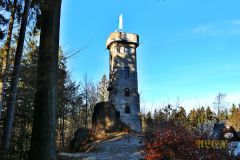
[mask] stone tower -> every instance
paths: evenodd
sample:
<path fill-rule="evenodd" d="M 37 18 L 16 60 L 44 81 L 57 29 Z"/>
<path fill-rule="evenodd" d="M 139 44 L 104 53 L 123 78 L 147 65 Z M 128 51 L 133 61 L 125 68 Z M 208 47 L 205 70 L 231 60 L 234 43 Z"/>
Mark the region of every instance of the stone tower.
<path fill-rule="evenodd" d="M 108 89 L 109 93 L 109 100 L 115 107 L 117 111 L 117 114 L 123 122 L 127 124 L 130 128 L 136 131 L 141 131 L 140 108 L 138 89 L 137 67 L 136 54 L 136 49 L 139 44 L 139 35 L 135 34 L 117 31 L 112 33 L 111 33 L 109 38 L 107 39 L 106 46 L 110 53 L 110 64 L 109 85 Z"/>

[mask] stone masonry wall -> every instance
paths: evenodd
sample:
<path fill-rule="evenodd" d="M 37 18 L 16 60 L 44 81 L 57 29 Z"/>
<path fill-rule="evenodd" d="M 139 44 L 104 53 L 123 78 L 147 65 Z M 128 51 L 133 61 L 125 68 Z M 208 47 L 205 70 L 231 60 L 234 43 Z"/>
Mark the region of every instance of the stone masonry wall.
<path fill-rule="evenodd" d="M 109 99 L 111 103 L 115 106 L 116 110 L 119 111 L 120 119 L 128 125 L 135 131 L 141 131 L 141 124 L 139 116 L 140 109 L 138 89 L 137 68 L 136 53 L 136 49 L 138 45 L 138 35 L 119 32 L 112 33 L 107 41 L 107 47 L 110 53 L 110 82 L 111 90 L 109 95 Z"/>

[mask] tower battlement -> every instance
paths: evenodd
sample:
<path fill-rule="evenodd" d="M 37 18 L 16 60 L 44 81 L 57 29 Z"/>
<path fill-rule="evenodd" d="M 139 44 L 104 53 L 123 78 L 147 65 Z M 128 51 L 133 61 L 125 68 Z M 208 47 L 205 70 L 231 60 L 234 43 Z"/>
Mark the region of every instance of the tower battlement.
<path fill-rule="evenodd" d="M 119 42 L 135 44 L 137 47 L 139 44 L 139 36 L 137 34 L 122 32 L 112 32 L 106 42 L 106 46 L 109 50 L 110 45 L 115 42 Z"/>

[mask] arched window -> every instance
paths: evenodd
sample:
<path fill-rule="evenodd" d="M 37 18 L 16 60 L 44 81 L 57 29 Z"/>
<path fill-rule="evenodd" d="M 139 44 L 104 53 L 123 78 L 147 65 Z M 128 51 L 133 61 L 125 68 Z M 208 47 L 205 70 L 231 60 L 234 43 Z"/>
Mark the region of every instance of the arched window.
<path fill-rule="evenodd" d="M 130 93 L 129 88 L 125 88 L 124 91 L 125 96 L 128 97 L 130 96 Z"/>
<path fill-rule="evenodd" d="M 130 108 L 131 107 L 127 106 L 125 108 L 125 114 L 130 114 Z"/>

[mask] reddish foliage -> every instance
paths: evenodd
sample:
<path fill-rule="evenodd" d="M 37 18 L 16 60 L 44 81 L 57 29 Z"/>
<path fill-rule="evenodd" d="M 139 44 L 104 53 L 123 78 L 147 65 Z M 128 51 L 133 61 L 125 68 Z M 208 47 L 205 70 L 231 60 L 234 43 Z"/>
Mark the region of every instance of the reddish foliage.
<path fill-rule="evenodd" d="M 163 128 L 153 129 L 150 131 L 146 132 L 145 137 L 146 137 L 145 146 L 145 150 L 146 154 L 145 159 L 148 160 L 164 160 L 168 159 L 183 160 L 196 160 L 200 159 L 209 160 L 222 160 L 227 159 L 225 160 L 232 159 L 227 154 L 226 149 L 206 148 L 198 148 L 196 144 L 196 140 L 200 138 L 199 137 L 190 132 L 187 128 L 182 125 L 177 125 L 174 123 L 170 123 Z"/>

